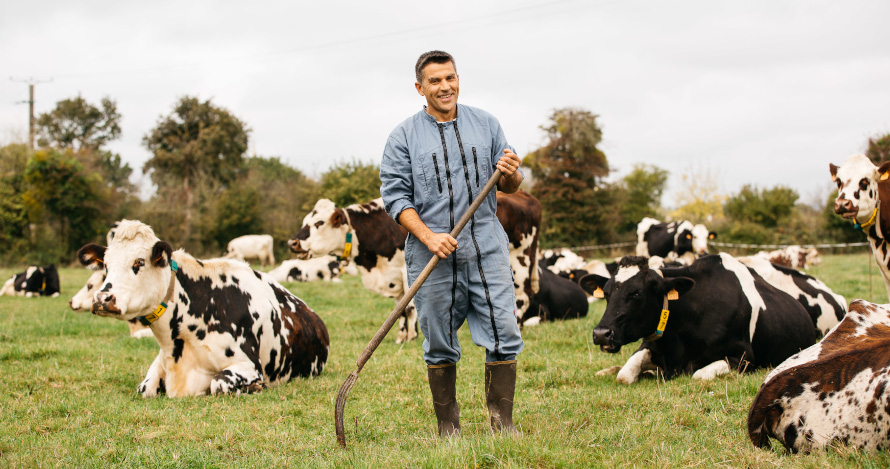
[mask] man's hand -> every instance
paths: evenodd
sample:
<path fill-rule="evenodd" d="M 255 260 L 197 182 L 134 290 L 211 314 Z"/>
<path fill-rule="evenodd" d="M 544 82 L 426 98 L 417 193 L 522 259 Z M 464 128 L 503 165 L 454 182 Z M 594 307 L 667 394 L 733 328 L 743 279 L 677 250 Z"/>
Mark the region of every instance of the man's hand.
<path fill-rule="evenodd" d="M 429 250 L 440 258 L 444 259 L 458 248 L 457 241 L 448 233 L 435 233 L 431 231 L 421 240 Z"/>
<path fill-rule="evenodd" d="M 502 176 L 497 185 L 501 191 L 507 193 L 513 193 L 517 191 L 523 179 L 522 173 L 518 171 L 521 161 L 517 155 L 511 149 L 504 149 L 504 155 L 497 161 L 496 166 L 501 172 Z"/>

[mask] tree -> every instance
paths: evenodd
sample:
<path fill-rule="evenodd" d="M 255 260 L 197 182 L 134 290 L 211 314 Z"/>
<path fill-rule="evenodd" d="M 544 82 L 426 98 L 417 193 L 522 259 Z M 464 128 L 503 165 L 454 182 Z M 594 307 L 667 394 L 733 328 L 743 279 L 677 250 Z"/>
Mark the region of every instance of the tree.
<path fill-rule="evenodd" d="M 193 224 L 194 188 L 197 180 L 202 177 L 224 185 L 236 178 L 242 165 L 243 156 L 247 149 L 249 130 L 244 123 L 225 109 L 215 106 L 209 100 L 201 102 L 198 98 L 185 96 L 176 103 L 171 114 L 160 118 L 155 128 L 143 138 L 143 145 L 154 155 L 144 164 L 143 173 L 150 173 L 153 181 L 161 190 L 168 191 L 172 181 L 181 187 L 181 199 L 184 203 L 184 242 L 191 240 L 191 229 Z"/>
<path fill-rule="evenodd" d="M 724 209 L 725 215 L 734 220 L 755 223 L 767 228 L 776 228 L 786 223 L 793 212 L 798 198 L 797 192 L 787 187 L 779 186 L 769 189 L 759 189 L 751 185 L 744 185 L 738 193 L 727 200 Z"/>
<path fill-rule="evenodd" d="M 719 184 L 717 175 L 708 168 L 689 169 L 681 177 L 680 187 L 674 194 L 679 208 L 670 213 L 673 219 L 686 219 L 696 223 L 710 222 L 721 219 L 723 215 L 723 203 L 727 197 L 719 193 Z"/>
<path fill-rule="evenodd" d="M 869 138 L 867 146 L 866 155 L 875 165 L 879 166 L 882 162 L 890 160 L 890 133 L 889 133 L 879 137 Z"/>
<path fill-rule="evenodd" d="M 350 162 L 337 163 L 326 171 L 321 177 L 321 194 L 335 203 L 339 208 L 356 203 L 365 203 L 380 197 L 380 191 L 381 183 L 379 177 L 379 166 L 354 160 Z"/>
<path fill-rule="evenodd" d="M 121 132 L 120 124 L 121 115 L 117 112 L 116 103 L 107 97 L 101 99 L 101 108 L 92 105 L 79 96 L 75 98 L 59 101 L 54 110 L 40 115 L 36 122 L 39 146 L 78 151 L 83 150 L 97 150 L 110 141 L 117 139 Z"/>
<path fill-rule="evenodd" d="M 609 169 L 605 154 L 597 147 L 602 139 L 602 132 L 597 123 L 597 116 L 585 110 L 567 108 L 554 111 L 548 125 L 540 127 L 547 133 L 550 142 L 524 157 L 523 163 L 534 172 L 535 183 L 532 192 L 541 201 L 543 214 L 542 227 L 542 238 L 551 244 L 610 240 L 614 230 L 603 222 L 613 209 L 603 203 L 606 193 L 599 194 L 601 179 L 608 175 Z"/>
<path fill-rule="evenodd" d="M 657 214 L 661 207 L 661 198 L 665 189 L 669 173 L 665 170 L 653 165 L 636 164 L 631 172 L 622 179 L 622 185 L 625 192 L 621 210 L 624 220 L 621 231 L 634 231 L 637 224 L 645 217 L 653 217 L 657 218 Z"/>

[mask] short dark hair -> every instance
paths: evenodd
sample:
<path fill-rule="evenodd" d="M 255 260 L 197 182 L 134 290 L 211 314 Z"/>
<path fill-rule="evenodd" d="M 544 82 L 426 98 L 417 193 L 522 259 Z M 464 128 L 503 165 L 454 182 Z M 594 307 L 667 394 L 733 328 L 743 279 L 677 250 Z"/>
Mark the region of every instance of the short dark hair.
<path fill-rule="evenodd" d="M 456 63 L 453 57 L 449 53 L 438 50 L 434 50 L 421 54 L 416 63 L 415 68 L 416 79 L 418 83 L 422 83 L 422 69 L 431 63 L 441 64 L 450 62 L 454 65 L 456 71 Z"/>

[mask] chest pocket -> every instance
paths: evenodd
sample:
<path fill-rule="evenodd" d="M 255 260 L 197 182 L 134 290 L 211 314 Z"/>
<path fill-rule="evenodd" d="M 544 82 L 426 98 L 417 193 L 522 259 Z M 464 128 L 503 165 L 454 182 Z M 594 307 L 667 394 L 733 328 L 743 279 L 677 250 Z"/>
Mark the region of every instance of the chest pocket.
<path fill-rule="evenodd" d="M 421 167 L 424 184 L 424 194 L 428 200 L 434 200 L 444 196 L 447 197 L 447 191 L 446 170 L 444 158 L 441 148 L 424 153 L 421 159 Z"/>
<path fill-rule="evenodd" d="M 465 153 L 467 158 L 467 162 L 471 185 L 475 188 L 481 188 L 485 184 L 492 173 L 492 165 L 491 146 L 486 146 L 474 144 L 465 144 Z"/>

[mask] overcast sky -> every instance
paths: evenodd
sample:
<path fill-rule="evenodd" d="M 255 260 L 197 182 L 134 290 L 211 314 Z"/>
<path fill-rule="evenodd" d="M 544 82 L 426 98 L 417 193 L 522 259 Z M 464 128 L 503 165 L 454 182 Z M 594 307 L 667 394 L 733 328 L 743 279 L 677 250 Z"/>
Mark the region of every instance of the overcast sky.
<path fill-rule="evenodd" d="M 672 172 L 665 202 L 671 205 L 683 172 L 709 170 L 717 174 L 724 193 L 734 193 L 746 182 L 765 188 L 783 184 L 797 189 L 803 201 L 826 196 L 830 187 L 828 164 L 865 151 L 866 138 L 890 132 L 890 1 L 544 0 L 419 2 L 328 1 L 323 2 L 141 1 L 2 1 L 0 13 L 0 145 L 27 136 L 27 86 L 18 79 L 53 80 L 36 86 L 36 114 L 51 110 L 57 101 L 79 95 L 97 106 L 104 95 L 114 99 L 122 116 L 122 138 L 111 145 L 138 173 L 149 156 L 140 141 L 182 95 L 198 96 L 230 110 L 251 127 L 250 154 L 277 157 L 315 177 L 333 163 L 354 159 L 378 163 L 388 132 L 425 103 L 414 89 L 413 66 L 419 53 L 439 48 L 455 55 L 461 80 L 460 102 L 486 109 L 498 118 L 521 157 L 544 143 L 543 125 L 555 108 L 578 107 L 599 115 L 604 134 L 603 148 L 617 179 L 638 163 L 654 164 Z"/>

